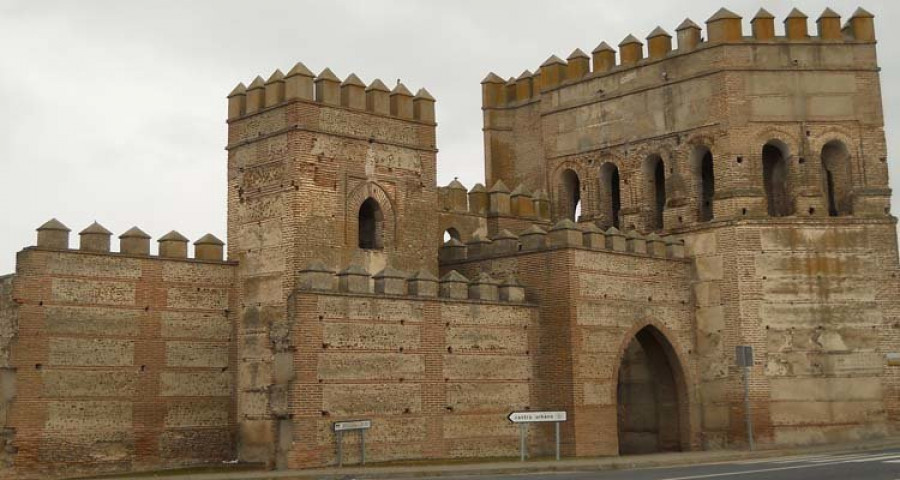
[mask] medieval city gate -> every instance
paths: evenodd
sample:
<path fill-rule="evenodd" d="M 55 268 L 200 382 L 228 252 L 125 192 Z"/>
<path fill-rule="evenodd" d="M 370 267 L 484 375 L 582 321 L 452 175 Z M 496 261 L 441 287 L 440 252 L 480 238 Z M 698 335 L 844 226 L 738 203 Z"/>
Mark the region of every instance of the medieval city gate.
<path fill-rule="evenodd" d="M 620 455 L 688 450 L 689 429 L 686 384 L 681 364 L 672 345 L 662 332 L 652 325 L 647 325 L 631 336 L 621 355 L 617 378 L 617 435 Z"/>

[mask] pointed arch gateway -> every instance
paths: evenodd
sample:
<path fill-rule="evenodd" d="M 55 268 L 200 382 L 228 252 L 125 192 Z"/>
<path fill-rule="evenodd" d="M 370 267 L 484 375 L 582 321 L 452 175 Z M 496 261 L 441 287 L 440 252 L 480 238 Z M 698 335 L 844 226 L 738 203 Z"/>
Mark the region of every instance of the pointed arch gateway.
<path fill-rule="evenodd" d="M 618 442 L 620 455 L 690 450 L 690 428 L 687 386 L 683 367 L 673 346 L 662 331 L 652 324 L 648 324 L 627 337 L 621 350 L 619 367 L 617 373 L 616 406 Z"/>

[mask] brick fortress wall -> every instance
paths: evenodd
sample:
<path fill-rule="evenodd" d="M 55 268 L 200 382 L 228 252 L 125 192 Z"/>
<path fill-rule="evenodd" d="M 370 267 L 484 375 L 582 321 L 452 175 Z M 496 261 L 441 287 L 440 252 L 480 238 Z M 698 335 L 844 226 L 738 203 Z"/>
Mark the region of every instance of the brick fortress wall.
<path fill-rule="evenodd" d="M 583 456 L 619 454 L 621 446 L 617 433 L 618 415 L 642 416 L 648 430 L 659 429 L 660 415 L 638 407 L 628 412 L 616 411 L 621 393 L 617 391 L 626 348 L 639 331 L 652 331 L 668 351 L 666 360 L 677 383 L 679 410 L 672 415 L 677 423 L 666 428 L 675 434 L 674 449 L 688 450 L 698 448 L 700 431 L 699 420 L 698 367 L 694 334 L 693 302 L 689 288 L 691 269 L 681 240 L 654 235 L 642 236 L 632 231 L 625 234 L 612 227 L 605 233 L 590 225 L 583 228 L 568 220 L 562 220 L 547 232 L 534 226 L 514 236 L 461 247 L 448 245 L 443 248 L 442 274 L 455 269 L 472 279 L 485 274 L 496 279 L 515 278 L 527 287 L 528 299 L 539 306 L 540 319 L 534 356 L 536 404 L 543 409 L 563 409 L 569 412 L 570 420 L 562 425 L 563 454 Z M 552 451 L 552 429 L 545 427 L 536 429 L 535 448 L 546 455 Z M 635 388 L 652 389 L 646 382 L 661 382 L 662 378 L 646 378 Z"/>
<path fill-rule="evenodd" d="M 537 307 L 524 302 L 524 289 L 515 282 L 502 285 L 484 276 L 470 280 L 455 272 L 439 280 L 423 270 L 412 274 L 389 269 L 375 276 L 373 288 L 368 274 L 361 268 L 352 268 L 336 274 L 317 263 L 300 272 L 300 289 L 292 299 L 290 341 L 293 352 L 275 373 L 290 380 L 285 406 L 291 414 L 292 440 L 286 463 L 293 468 L 336 464 L 336 434 L 331 430 L 334 421 L 368 419 L 374 423 L 365 436 L 368 461 L 435 458 L 513 456 L 518 450 L 518 430 L 505 418 L 511 410 L 539 409 L 534 376 L 538 337 Z M 358 463 L 360 437 L 355 433 L 344 434 L 344 463 Z"/>
<path fill-rule="evenodd" d="M 237 363 L 234 339 L 235 264 L 222 262 L 222 242 L 197 242 L 197 258 L 186 259 L 187 240 L 174 232 L 162 238 L 160 256 L 149 256 L 149 236 L 134 228 L 122 237 L 122 253 L 109 253 L 109 232 L 95 224 L 82 232 L 80 250 L 68 250 L 68 229 L 54 220 L 40 229 L 38 245 L 19 252 L 11 294 L 17 313 L 13 341 L 4 360 L 2 392 L 5 399 L 12 395 L 12 404 L 1 407 L 7 441 L 15 453 L 14 464 L 18 472 L 38 472 L 52 476 L 215 463 L 234 459 L 236 436 L 234 381 Z M 0 312 L 3 340 L 15 325 L 10 319 L 7 301 Z"/>

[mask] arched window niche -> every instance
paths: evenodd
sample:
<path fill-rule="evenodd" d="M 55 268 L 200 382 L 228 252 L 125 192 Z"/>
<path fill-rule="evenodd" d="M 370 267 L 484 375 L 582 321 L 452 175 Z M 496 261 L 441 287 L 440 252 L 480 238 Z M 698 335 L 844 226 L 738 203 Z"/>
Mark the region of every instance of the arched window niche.
<path fill-rule="evenodd" d="M 647 224 L 649 230 L 657 231 L 664 229 L 664 213 L 666 202 L 666 192 L 665 165 L 660 155 L 655 154 L 648 157 L 644 164 L 644 176 L 646 180 L 646 193 L 645 198 L 649 205 L 649 214 Z"/>
<path fill-rule="evenodd" d="M 701 222 L 707 222 L 713 220 L 714 214 L 715 178 L 713 154 L 707 146 L 699 146 L 694 149 L 693 156 L 695 168 L 695 174 L 699 185 L 698 194 L 698 220 Z"/>
<path fill-rule="evenodd" d="M 575 171 L 571 169 L 566 169 L 561 173 L 560 184 L 560 192 L 559 199 L 561 203 L 561 212 L 562 216 L 574 221 L 577 221 L 581 208 L 581 183 L 579 177 Z"/>
<path fill-rule="evenodd" d="M 600 210 L 602 212 L 604 227 L 613 226 L 620 229 L 621 195 L 621 186 L 618 166 L 611 162 L 607 162 L 602 165 L 600 169 L 600 195 L 601 199 Z"/>
<path fill-rule="evenodd" d="M 377 201 L 373 198 L 369 196 L 362 204 L 359 209 L 358 216 L 358 245 L 360 249 L 378 250 L 383 249 L 384 216 L 381 208 Z"/>
<path fill-rule="evenodd" d="M 789 155 L 787 146 L 782 142 L 777 140 L 773 140 L 766 143 L 762 149 L 763 180 L 767 203 L 768 214 L 772 217 L 780 217 L 793 215 L 793 201 L 790 194 L 790 183 L 788 159 Z"/>
<path fill-rule="evenodd" d="M 845 144 L 838 140 L 832 140 L 824 145 L 821 152 L 822 174 L 822 187 L 825 197 L 829 215 L 834 217 L 852 214 L 852 208 L 851 187 L 852 189 L 850 154 Z"/>

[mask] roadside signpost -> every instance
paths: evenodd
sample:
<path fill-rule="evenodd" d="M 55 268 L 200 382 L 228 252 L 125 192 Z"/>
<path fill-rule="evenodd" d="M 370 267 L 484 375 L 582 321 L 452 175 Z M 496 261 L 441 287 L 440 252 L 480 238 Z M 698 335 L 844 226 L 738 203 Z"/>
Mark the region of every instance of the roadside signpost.
<path fill-rule="evenodd" d="M 332 426 L 333 430 L 336 434 L 338 466 L 342 468 L 343 460 L 343 433 L 349 431 L 358 431 L 360 434 L 360 454 L 361 464 L 365 465 L 366 454 L 365 453 L 365 433 L 372 425 L 371 420 L 353 420 L 351 421 L 342 421 L 334 422 Z"/>
<path fill-rule="evenodd" d="M 513 412 L 508 415 L 508 421 L 519 425 L 520 437 L 520 461 L 525 461 L 527 453 L 526 438 L 526 431 L 528 423 L 540 423 L 553 422 L 555 425 L 556 461 L 560 460 L 560 423 L 567 420 L 567 411 L 522 411 L 518 412 Z"/>
<path fill-rule="evenodd" d="M 740 345 L 736 347 L 736 362 L 737 366 L 742 367 L 743 372 L 744 394 L 744 402 L 745 418 L 748 444 L 750 451 L 754 450 L 754 444 L 752 424 L 752 419 L 750 409 L 749 386 L 749 381 L 750 369 L 753 365 L 753 346 L 748 346 Z"/>

